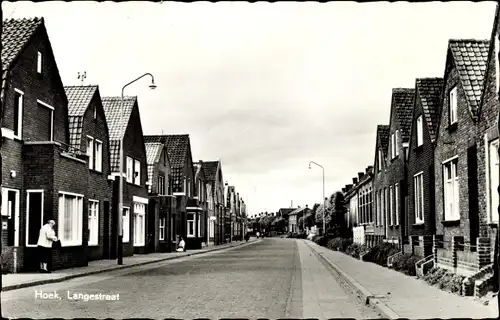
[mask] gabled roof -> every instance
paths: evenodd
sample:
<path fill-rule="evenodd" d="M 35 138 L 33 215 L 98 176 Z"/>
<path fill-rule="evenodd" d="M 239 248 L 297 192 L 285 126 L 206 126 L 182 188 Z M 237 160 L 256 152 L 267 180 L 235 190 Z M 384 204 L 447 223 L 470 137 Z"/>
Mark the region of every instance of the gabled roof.
<path fill-rule="evenodd" d="M 385 155 L 387 152 L 389 140 L 390 126 L 388 125 L 377 125 L 377 138 L 380 139 L 381 146 L 384 153 Z"/>
<path fill-rule="evenodd" d="M 304 207 L 302 208 L 298 208 L 289 213 L 289 215 L 296 215 L 303 212 L 303 211 L 307 209 L 309 212 L 309 208 Z"/>
<path fill-rule="evenodd" d="M 460 81 L 464 90 L 469 108 L 473 115 L 476 116 L 479 107 L 484 84 L 484 80 L 486 71 L 490 40 L 460 39 L 451 39 L 449 42 L 449 49 L 452 55 L 459 75 Z"/>
<path fill-rule="evenodd" d="M 414 101 L 415 89 L 405 88 L 393 88 L 392 91 L 392 98 L 391 113 L 395 112 L 397 121 L 400 129 L 401 137 L 403 141 L 408 141 L 410 135 L 410 131 L 412 120 L 412 114 L 414 105 Z"/>
<path fill-rule="evenodd" d="M 159 162 L 164 145 L 164 144 L 160 143 L 156 143 L 152 142 L 154 143 L 145 143 L 146 154 L 147 162 L 148 165 L 153 165 Z"/>
<path fill-rule="evenodd" d="M 439 123 L 439 118 L 441 110 L 442 104 L 441 98 L 444 82 L 444 78 L 420 78 L 416 80 L 416 87 L 421 104 L 422 105 L 424 118 L 428 128 L 431 137 L 431 141 L 434 142 L 436 137 L 437 128 Z"/>
<path fill-rule="evenodd" d="M 137 96 L 132 97 L 128 96 L 124 97 L 123 110 L 123 117 L 122 114 L 121 97 L 102 97 L 102 102 L 106 118 L 107 124 L 108 122 L 109 138 L 111 140 L 120 140 L 124 134 L 130 119 L 131 114 L 134 107 L 137 101 Z"/>
<path fill-rule="evenodd" d="M 64 87 L 68 100 L 68 116 L 83 116 L 89 105 L 94 95 L 98 89 L 98 85 L 89 85 L 87 86 L 66 86 Z"/>
<path fill-rule="evenodd" d="M 188 134 L 180 134 L 176 135 L 150 135 L 144 136 L 145 143 L 157 142 L 166 144 L 169 161 L 172 168 L 180 168 L 184 167 L 190 146 Z"/>
<path fill-rule="evenodd" d="M 205 172 L 205 176 L 208 182 L 209 181 L 215 181 L 216 179 L 217 171 L 219 167 L 219 161 L 203 161 L 202 164 L 203 167 Z"/>
<path fill-rule="evenodd" d="M 83 117 L 94 95 L 98 90 L 98 86 L 66 86 L 64 87 L 68 100 L 68 106 L 70 145 L 78 150 L 81 145 L 81 137 L 83 126 Z"/>
<path fill-rule="evenodd" d="M 6 70 L 10 68 L 14 62 L 22 52 L 29 42 L 32 37 L 40 26 L 44 24 L 44 19 L 35 17 L 36 18 L 25 19 L 8 19 L 3 21 L 2 28 L 2 51 L 1 55 L 2 63 L 2 70 Z"/>
<path fill-rule="evenodd" d="M 282 208 L 278 210 L 281 215 L 287 215 L 291 213 L 292 212 L 298 208 Z"/>

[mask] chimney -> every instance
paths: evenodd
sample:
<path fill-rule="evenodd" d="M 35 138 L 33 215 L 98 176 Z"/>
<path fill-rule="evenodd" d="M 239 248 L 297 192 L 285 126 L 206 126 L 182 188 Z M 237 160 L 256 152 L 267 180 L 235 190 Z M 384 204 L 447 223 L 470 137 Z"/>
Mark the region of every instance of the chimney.
<path fill-rule="evenodd" d="M 361 180 L 364 175 L 364 173 L 362 172 L 358 172 L 358 178 L 360 182 Z"/>
<path fill-rule="evenodd" d="M 306 203 L 306 209 L 308 209 L 308 205 Z"/>
<path fill-rule="evenodd" d="M 346 188 L 342 188 L 342 193 L 345 193 L 347 191 Z"/>
<path fill-rule="evenodd" d="M 358 178 L 353 178 L 352 180 L 354 185 L 358 183 Z"/>
<path fill-rule="evenodd" d="M 370 165 L 369 167 L 368 165 L 368 171 L 372 171 L 374 167 Z"/>
<path fill-rule="evenodd" d="M 346 186 L 348 190 L 351 190 L 353 187 L 353 185 L 351 184 L 349 184 Z"/>
<path fill-rule="evenodd" d="M 298 208 L 301 208 L 299 205 Z"/>

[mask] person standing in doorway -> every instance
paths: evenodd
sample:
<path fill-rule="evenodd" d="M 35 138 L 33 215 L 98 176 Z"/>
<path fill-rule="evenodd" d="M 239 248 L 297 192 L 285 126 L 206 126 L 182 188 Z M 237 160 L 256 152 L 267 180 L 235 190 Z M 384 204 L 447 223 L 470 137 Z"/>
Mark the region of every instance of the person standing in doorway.
<path fill-rule="evenodd" d="M 58 240 L 55 234 L 54 228 L 55 224 L 55 220 L 48 220 L 46 224 L 42 226 L 39 233 L 39 237 L 37 245 L 38 247 L 38 254 L 40 262 L 40 273 L 51 273 L 48 269 L 48 264 L 50 263 L 52 256 L 51 257 L 52 251 L 52 243 Z"/>
<path fill-rule="evenodd" d="M 184 237 L 180 237 L 180 240 L 177 248 L 177 252 L 182 252 L 186 251 L 185 244 L 185 242 L 183 238 Z"/>

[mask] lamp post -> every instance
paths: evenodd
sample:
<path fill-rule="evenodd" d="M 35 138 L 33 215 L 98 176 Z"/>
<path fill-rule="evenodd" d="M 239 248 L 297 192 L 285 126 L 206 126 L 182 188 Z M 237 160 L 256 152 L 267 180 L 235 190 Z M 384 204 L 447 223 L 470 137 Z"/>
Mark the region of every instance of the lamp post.
<path fill-rule="evenodd" d="M 123 126 L 124 100 L 124 91 L 126 87 L 139 80 L 146 76 L 150 76 L 152 81 L 150 85 L 150 89 L 156 89 L 157 86 L 155 84 L 153 75 L 150 73 L 146 73 L 141 76 L 123 86 L 121 94 L 121 104 L 120 121 L 121 131 L 119 150 L 119 191 L 118 220 L 118 247 L 117 264 L 122 266 L 123 262 L 123 168 L 124 164 L 123 163 L 124 151 L 123 147 L 124 137 L 126 127 Z"/>
<path fill-rule="evenodd" d="M 317 163 L 313 161 L 310 161 L 309 164 L 309 169 L 312 169 L 311 164 L 314 164 L 322 169 L 322 176 L 323 198 L 322 196 L 323 202 L 323 210 L 322 214 L 323 226 L 323 235 L 326 231 L 325 212 L 326 211 L 325 194 L 325 184 L 324 167 Z"/>

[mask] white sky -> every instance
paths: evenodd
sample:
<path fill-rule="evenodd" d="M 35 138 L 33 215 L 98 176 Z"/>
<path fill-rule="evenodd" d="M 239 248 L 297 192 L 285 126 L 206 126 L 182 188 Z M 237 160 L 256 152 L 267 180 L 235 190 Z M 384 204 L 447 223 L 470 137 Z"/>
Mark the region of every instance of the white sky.
<path fill-rule="evenodd" d="M 87 71 L 86 84 L 99 84 L 102 95 L 119 95 L 123 85 L 146 72 L 154 73 L 158 90 L 148 91 L 149 80 L 145 79 L 127 88 L 126 95 L 138 95 L 144 134 L 190 133 L 194 161 L 222 159 L 224 180 L 233 185 L 247 203 L 250 214 L 262 211 L 276 212 L 281 207 L 312 205 L 322 199 L 321 169 L 307 170 L 310 159 L 325 166 L 326 196 L 340 189 L 373 162 L 376 125 L 389 123 L 391 88 L 396 87 L 414 87 L 415 77 L 443 77 L 447 43 L 450 38 L 490 39 L 496 2 L 365 3 L 348 2 L 310 3 L 291 2 L 275 3 L 218 2 L 175 3 L 49 2 L 34 3 L 22 1 L 15 3 L 2 2 L 4 18 L 44 17 L 64 85 L 77 85 L 77 72 Z"/>

